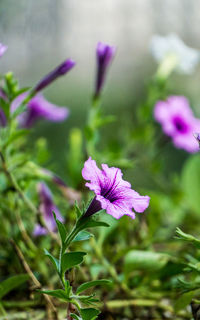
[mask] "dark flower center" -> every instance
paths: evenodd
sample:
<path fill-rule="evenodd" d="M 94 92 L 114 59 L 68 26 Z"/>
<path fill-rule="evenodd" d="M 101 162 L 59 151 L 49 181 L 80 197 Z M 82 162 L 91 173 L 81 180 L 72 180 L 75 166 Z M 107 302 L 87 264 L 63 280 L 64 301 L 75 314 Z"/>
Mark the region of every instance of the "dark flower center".
<path fill-rule="evenodd" d="M 188 130 L 188 126 L 184 121 L 182 117 L 178 116 L 177 116 L 173 118 L 173 122 L 178 132 L 179 131 L 181 133 L 186 133 Z"/>

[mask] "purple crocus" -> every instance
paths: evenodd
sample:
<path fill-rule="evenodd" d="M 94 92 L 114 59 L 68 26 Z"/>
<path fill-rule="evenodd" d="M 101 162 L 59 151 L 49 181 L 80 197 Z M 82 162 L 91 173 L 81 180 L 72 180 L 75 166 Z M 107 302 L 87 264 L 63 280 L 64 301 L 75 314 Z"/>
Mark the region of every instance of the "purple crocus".
<path fill-rule="evenodd" d="M 198 151 L 198 146 L 192 134 L 200 129 L 200 119 L 195 118 L 189 104 L 188 100 L 183 96 L 171 96 L 165 101 L 158 101 L 155 106 L 154 112 L 154 116 L 156 120 L 161 124 L 164 133 L 171 137 L 174 145 L 178 148 L 184 149 L 188 152 L 193 153 Z"/>
<path fill-rule="evenodd" d="M 1 43 L 0 44 L 0 57 L 6 52 L 7 48 L 7 46 L 6 46 Z"/>
<path fill-rule="evenodd" d="M 76 62 L 71 59 L 67 59 L 52 71 L 39 81 L 39 82 L 35 87 L 33 90 L 33 92 L 37 92 L 36 93 L 42 90 L 49 85 L 55 80 L 59 77 L 66 74 L 69 71 L 74 67 L 75 63 Z"/>
<path fill-rule="evenodd" d="M 147 196 L 141 196 L 135 191 L 131 189 L 131 185 L 129 182 L 122 180 L 122 173 L 120 169 L 113 167 L 109 168 L 106 164 L 102 164 L 102 171 L 98 168 L 95 161 L 90 158 L 85 162 L 82 172 L 83 179 L 90 181 L 85 184 L 90 190 L 94 191 L 96 195 L 89 206 L 85 214 L 86 217 L 91 215 L 97 212 L 102 209 L 105 209 L 107 213 L 118 219 L 124 215 L 128 215 L 132 218 L 135 219 L 135 213 L 131 210 L 133 209 L 137 212 L 143 212 L 149 205 L 150 198 Z"/>
<path fill-rule="evenodd" d="M 21 127 L 28 128 L 33 126 L 36 121 L 41 118 L 44 118 L 48 120 L 53 122 L 57 122 L 64 121 L 68 116 L 69 112 L 67 108 L 63 107 L 59 107 L 49 102 L 44 98 L 42 94 L 39 93 L 30 100 L 27 105 L 27 110 L 18 116 L 18 120 L 20 128 Z M 24 93 L 20 95 L 12 102 L 11 107 L 11 112 L 14 112 L 20 105 L 26 97 L 27 97 L 28 93 Z"/>
<path fill-rule="evenodd" d="M 106 73 L 109 66 L 115 54 L 116 50 L 116 48 L 100 42 L 97 45 L 96 53 L 97 57 L 97 69 L 96 84 L 95 97 L 97 97 L 99 96 L 105 81 Z"/>
<path fill-rule="evenodd" d="M 38 236 L 46 234 L 48 229 L 53 233 L 56 229 L 56 224 L 53 216 L 53 212 L 55 212 L 57 218 L 62 222 L 64 221 L 64 220 L 58 209 L 54 204 L 52 194 L 50 190 L 46 184 L 42 182 L 38 184 L 38 191 L 40 198 L 40 205 L 39 209 L 43 216 L 44 222 L 46 223 L 47 227 L 48 228 L 46 229 L 39 224 L 36 224 L 33 234 L 34 236 Z"/>

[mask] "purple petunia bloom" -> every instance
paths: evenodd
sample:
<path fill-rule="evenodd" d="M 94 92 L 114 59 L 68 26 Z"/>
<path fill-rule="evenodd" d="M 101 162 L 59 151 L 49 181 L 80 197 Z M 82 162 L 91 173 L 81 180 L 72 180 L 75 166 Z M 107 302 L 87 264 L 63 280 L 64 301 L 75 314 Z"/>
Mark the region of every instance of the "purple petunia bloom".
<path fill-rule="evenodd" d="M 0 57 L 6 52 L 7 48 L 7 46 L 6 46 L 1 43 L 0 44 Z"/>
<path fill-rule="evenodd" d="M 102 209 L 105 209 L 107 213 L 118 219 L 124 215 L 128 215 L 132 218 L 135 219 L 135 214 L 132 210 L 132 208 L 137 212 L 143 212 L 149 205 L 150 198 L 147 196 L 141 196 L 135 191 L 131 189 L 131 185 L 129 182 L 122 180 L 122 173 L 120 169 L 113 167 L 109 168 L 106 164 L 102 164 L 102 171 L 98 168 L 95 161 L 90 158 L 85 162 L 82 172 L 82 175 L 85 180 L 90 180 L 85 184 L 89 189 L 95 192 L 96 196 L 92 201 L 85 214 L 86 217 L 91 215 L 97 212 Z"/>
<path fill-rule="evenodd" d="M 192 134 L 200 129 L 200 119 L 195 118 L 189 104 L 188 100 L 183 96 L 171 96 L 165 101 L 158 101 L 155 106 L 154 113 L 155 118 L 162 126 L 164 133 L 171 137 L 174 145 L 178 148 L 184 149 L 188 152 L 193 153 L 198 151 L 198 146 Z"/>
<path fill-rule="evenodd" d="M 49 102 L 44 98 L 42 94 L 38 94 L 32 98 L 28 103 L 27 106 L 27 110 L 18 116 L 18 120 L 20 128 L 21 127 L 28 128 L 34 125 L 34 124 L 38 119 L 43 118 L 53 122 L 57 122 L 64 121 L 68 116 L 69 112 L 67 108 L 63 107 L 59 107 Z M 11 107 L 11 112 L 14 112 L 20 105 L 27 96 L 28 94 L 27 92 L 20 95 L 12 102 Z"/>
<path fill-rule="evenodd" d="M 97 67 L 96 86 L 95 97 L 97 97 L 99 96 L 102 89 L 103 85 L 104 84 L 107 70 L 115 54 L 116 50 L 116 48 L 100 42 L 97 45 L 96 53 L 97 55 Z"/>
<path fill-rule="evenodd" d="M 76 62 L 71 59 L 67 59 L 47 75 L 39 81 L 39 82 L 35 87 L 33 90 L 33 92 L 38 92 L 42 90 L 49 85 L 55 80 L 59 77 L 66 74 L 68 72 L 74 67 L 75 63 Z"/>
<path fill-rule="evenodd" d="M 64 220 L 58 209 L 55 205 L 53 201 L 52 194 L 50 190 L 45 183 L 39 183 L 38 186 L 38 191 L 40 198 L 40 212 L 42 213 L 43 217 L 48 229 L 53 232 L 56 230 L 56 223 L 53 216 L 53 212 L 55 212 L 57 218 L 62 222 L 64 221 Z M 37 236 L 43 235 L 47 233 L 47 229 L 38 224 L 36 224 L 36 225 L 32 235 Z"/>

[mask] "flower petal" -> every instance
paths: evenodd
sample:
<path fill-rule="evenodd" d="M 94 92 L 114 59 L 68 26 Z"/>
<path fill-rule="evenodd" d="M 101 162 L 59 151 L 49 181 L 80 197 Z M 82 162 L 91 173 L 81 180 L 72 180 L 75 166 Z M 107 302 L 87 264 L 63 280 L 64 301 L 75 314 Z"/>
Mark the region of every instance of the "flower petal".
<path fill-rule="evenodd" d="M 89 159 L 85 162 L 84 167 L 82 170 L 82 175 L 84 179 L 90 181 L 90 183 L 87 183 L 85 184 L 90 190 L 95 191 L 96 194 L 100 194 L 101 190 L 101 182 L 103 179 L 102 171 L 97 167 L 96 162 L 96 161 L 91 159 L 91 157 L 89 157 Z"/>

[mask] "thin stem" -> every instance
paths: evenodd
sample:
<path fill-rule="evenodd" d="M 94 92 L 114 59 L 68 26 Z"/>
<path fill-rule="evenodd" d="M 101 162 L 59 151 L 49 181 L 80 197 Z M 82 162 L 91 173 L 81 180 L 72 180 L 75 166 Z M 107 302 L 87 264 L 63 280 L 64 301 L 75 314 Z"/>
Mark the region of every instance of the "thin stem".
<path fill-rule="evenodd" d="M 1 302 L 0 303 L 0 312 L 4 317 L 5 320 L 9 319 L 7 318 L 7 314 Z"/>
<path fill-rule="evenodd" d="M 36 288 L 41 288 L 42 286 L 40 282 L 38 280 L 33 273 L 24 256 L 22 252 L 12 238 L 10 241 L 14 248 L 25 270 L 30 277 Z M 51 299 L 48 295 L 44 295 L 44 297 L 50 308 L 54 314 L 55 315 L 55 319 L 58 320 L 58 317 L 56 309 Z"/>
<path fill-rule="evenodd" d="M 17 208 L 15 211 L 16 220 L 19 228 L 19 229 L 21 233 L 22 237 L 27 244 L 30 248 L 32 250 L 35 252 L 38 250 L 37 248 L 29 236 L 24 225 L 23 221 L 21 217 L 20 212 Z"/>

